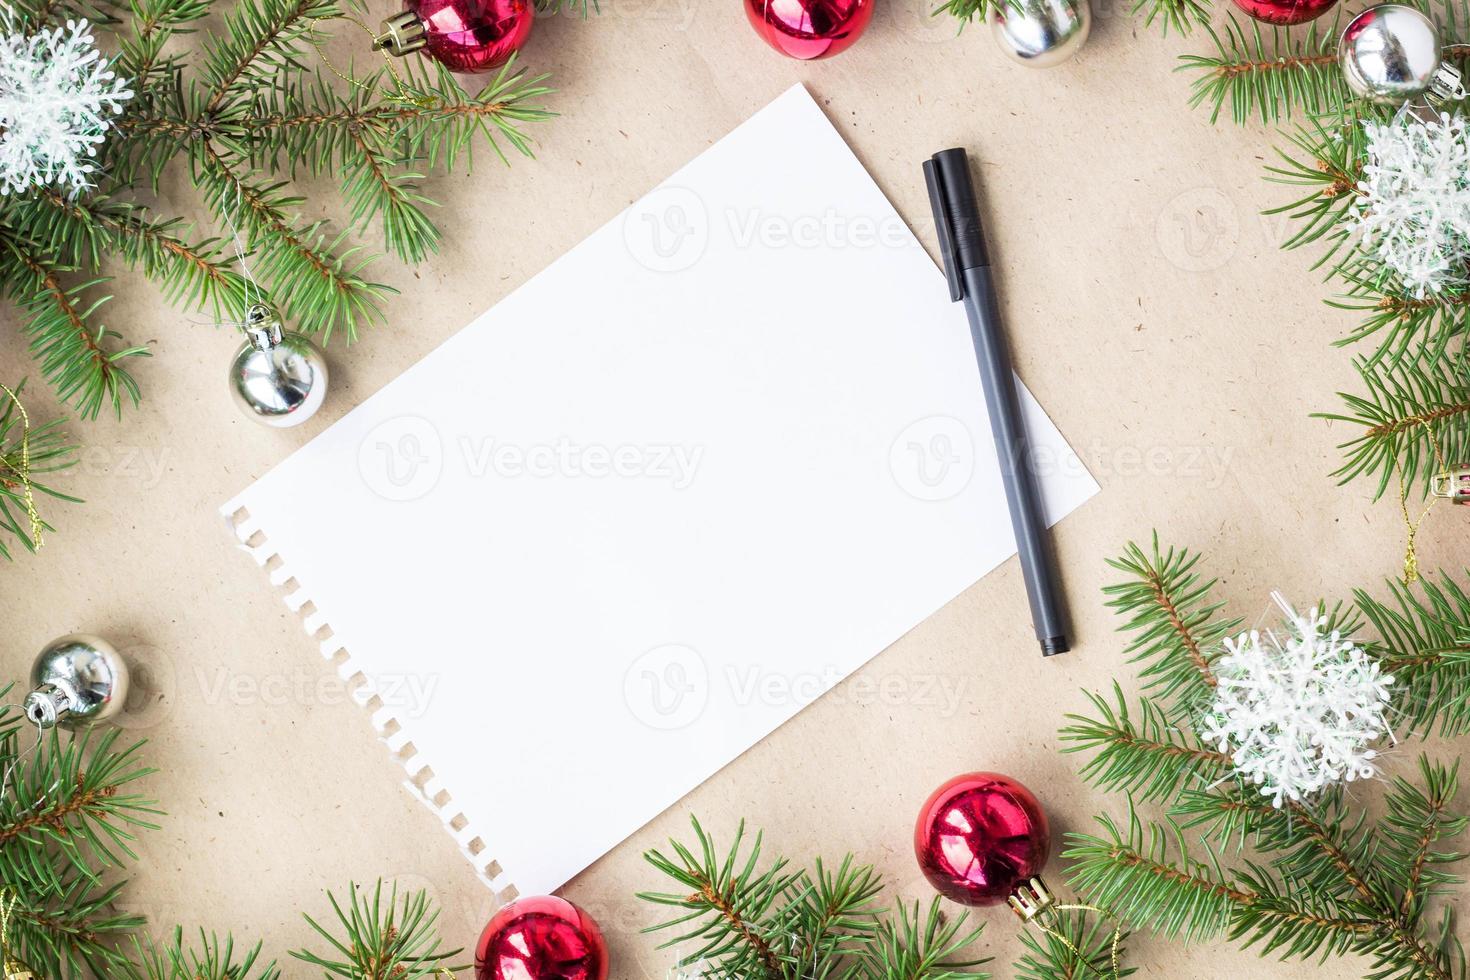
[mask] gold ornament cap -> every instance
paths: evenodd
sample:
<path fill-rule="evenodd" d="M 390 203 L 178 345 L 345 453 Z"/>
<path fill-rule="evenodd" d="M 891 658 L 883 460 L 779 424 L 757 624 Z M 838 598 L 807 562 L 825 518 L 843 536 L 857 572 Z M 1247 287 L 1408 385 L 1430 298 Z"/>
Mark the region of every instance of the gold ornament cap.
<path fill-rule="evenodd" d="M 406 10 L 382 21 L 382 33 L 374 38 L 373 46 L 375 50 L 383 50 L 396 57 L 401 57 L 424 48 L 427 42 L 426 29 L 423 21 L 414 11 Z"/>
<path fill-rule="evenodd" d="M 1451 500 L 1454 504 L 1470 504 L 1470 462 L 1435 474 L 1431 477 L 1430 486 L 1431 492 L 1434 496 Z"/>
<path fill-rule="evenodd" d="M 1008 903 L 1017 916 L 1024 922 L 1029 923 L 1048 911 L 1056 904 L 1056 900 L 1039 877 L 1033 877 L 1027 882 L 1021 884 L 1009 898 Z"/>

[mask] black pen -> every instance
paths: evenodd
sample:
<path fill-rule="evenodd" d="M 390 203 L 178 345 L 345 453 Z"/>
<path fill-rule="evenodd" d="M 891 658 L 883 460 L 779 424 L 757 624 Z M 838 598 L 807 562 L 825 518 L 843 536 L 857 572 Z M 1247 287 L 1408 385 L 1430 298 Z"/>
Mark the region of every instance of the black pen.
<path fill-rule="evenodd" d="M 965 150 L 959 147 L 938 152 L 923 165 L 951 300 L 965 304 L 1036 634 L 1045 657 L 1069 650 L 1066 622 L 1060 596 L 1060 582 L 1049 545 L 1030 445 L 1019 403 L 1016 380 L 1001 323 L 982 224 Z"/>

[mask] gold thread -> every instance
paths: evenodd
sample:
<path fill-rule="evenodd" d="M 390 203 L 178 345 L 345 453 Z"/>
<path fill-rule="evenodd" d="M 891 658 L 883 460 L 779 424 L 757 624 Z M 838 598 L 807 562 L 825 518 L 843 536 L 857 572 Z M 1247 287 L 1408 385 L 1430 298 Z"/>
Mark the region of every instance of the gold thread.
<path fill-rule="evenodd" d="M 9 949 L 10 921 L 11 914 L 18 901 L 18 896 L 6 889 L 0 888 L 0 975 L 6 980 L 37 980 L 36 975 L 32 969 L 17 957 L 11 954 Z"/>
<path fill-rule="evenodd" d="M 1403 581 L 1405 585 L 1412 585 L 1420 579 L 1416 546 L 1416 538 L 1420 527 L 1438 501 L 1438 497 L 1432 494 L 1417 518 L 1411 518 L 1407 503 L 1409 484 L 1406 473 L 1396 456 L 1394 466 L 1399 488 L 1399 503 L 1407 535 L 1403 566 Z M 1435 457 L 1437 469 L 1443 471 L 1447 467 L 1434 430 L 1434 420 L 1421 414 L 1404 420 L 1411 426 L 1424 426 L 1428 431 L 1430 445 Z"/>
<path fill-rule="evenodd" d="M 1039 931 L 1055 939 L 1076 956 L 1079 964 L 1088 969 L 1101 974 L 1083 951 L 1058 929 L 1052 928 L 1033 919 Z M 1110 940 L 1110 977 L 1105 976 L 1105 980 L 1119 980 L 1121 964 L 1120 948 L 1122 931 L 1120 927 L 1115 927 Z M 1055 905 L 1043 911 L 1042 915 L 1052 915 L 1064 911 L 1079 911 L 1105 915 L 1102 909 L 1089 905 L 1070 904 L 1066 905 Z"/>
<path fill-rule="evenodd" d="M 30 476 L 31 469 L 30 448 L 30 423 L 27 411 L 14 391 L 1 383 L 0 389 L 8 396 L 20 415 L 22 423 L 22 432 L 20 444 L 20 463 L 18 468 L 4 455 L 0 455 L 0 463 L 16 475 L 22 489 L 22 500 L 30 525 L 31 539 L 34 549 L 39 550 L 44 543 L 42 524 L 35 506 L 33 488 Z M 3 914 L 0 914 L 0 937 L 3 937 Z"/>
<path fill-rule="evenodd" d="M 398 73 L 391 56 L 384 51 L 383 55 L 386 67 L 394 81 L 395 91 L 385 96 L 388 100 L 423 108 L 433 108 L 436 104 L 436 100 L 426 97 L 415 96 L 409 90 L 402 76 Z M 368 94 L 372 94 L 372 88 L 340 70 L 331 62 L 322 44 L 313 38 L 311 42 L 316 49 L 323 63 L 331 72 L 342 80 Z M 376 42 L 377 36 L 368 25 L 352 15 L 339 14 L 338 19 L 345 20 L 358 26 Z M 311 21 L 313 31 L 317 30 L 320 21 L 314 18 Z"/>

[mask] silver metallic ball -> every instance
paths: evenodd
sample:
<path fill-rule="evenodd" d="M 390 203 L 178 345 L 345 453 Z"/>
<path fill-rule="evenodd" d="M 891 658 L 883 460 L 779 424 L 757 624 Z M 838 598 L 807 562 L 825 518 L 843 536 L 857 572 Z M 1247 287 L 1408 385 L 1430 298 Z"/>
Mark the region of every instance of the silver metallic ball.
<path fill-rule="evenodd" d="M 306 421 L 319 409 L 325 398 L 328 384 L 327 366 L 321 351 L 301 334 L 284 331 L 276 313 L 267 306 L 253 305 L 247 316 L 246 332 L 249 338 L 236 353 L 230 368 L 230 389 L 236 402 L 249 417 L 270 426 L 291 427 Z"/>
<path fill-rule="evenodd" d="M 1092 19 L 1089 0 L 998 0 L 992 19 L 992 29 L 998 45 L 1011 59 L 1031 67 L 1050 67 L 1069 59 L 1085 42 L 1090 32 Z"/>
<path fill-rule="evenodd" d="M 1381 104 L 1400 104 L 1423 94 L 1428 90 L 1442 59 L 1439 35 L 1435 25 L 1419 9 L 1399 4 L 1388 3 L 1375 6 L 1361 12 L 1348 23 L 1339 41 L 1337 57 L 1350 89 L 1359 97 Z"/>
<path fill-rule="evenodd" d="M 127 695 L 129 672 L 125 660 L 107 641 L 89 634 L 74 634 L 59 638 L 46 646 L 37 657 L 31 671 L 32 692 L 26 697 L 23 708 L 30 722 L 46 730 L 58 725 L 69 728 L 82 728 L 114 717 L 122 712 Z"/>

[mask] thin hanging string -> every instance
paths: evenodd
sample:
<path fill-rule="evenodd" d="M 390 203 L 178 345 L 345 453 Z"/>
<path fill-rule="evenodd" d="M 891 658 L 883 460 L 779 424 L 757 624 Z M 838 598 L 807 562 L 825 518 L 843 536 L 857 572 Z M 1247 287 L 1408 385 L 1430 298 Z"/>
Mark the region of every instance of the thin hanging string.
<path fill-rule="evenodd" d="M 1396 457 L 1394 466 L 1399 488 L 1399 500 L 1402 517 L 1407 531 L 1406 547 L 1403 562 L 1403 583 L 1410 586 L 1420 579 L 1416 546 L 1416 537 L 1422 523 L 1440 499 L 1432 494 L 1416 518 L 1411 518 L 1407 502 L 1410 485 L 1407 472 Z M 1426 427 L 1438 470 L 1447 470 L 1444 457 L 1431 421 L 1421 418 L 1411 420 Z"/>
<path fill-rule="evenodd" d="M 1107 980 L 1120 980 L 1121 958 L 1120 948 L 1122 932 L 1121 927 L 1115 927 L 1110 940 L 1110 974 L 1103 974 L 1093 965 L 1087 954 L 1058 929 L 1040 922 L 1039 918 L 1031 920 L 1037 929 L 1056 940 L 1076 956 L 1079 964 L 1103 977 Z M 1103 910 L 1093 906 L 1076 904 L 1053 905 L 1043 914 L 1051 916 L 1064 911 L 1074 911 L 1089 912 L 1102 916 L 1106 914 Z"/>
<path fill-rule="evenodd" d="M 10 400 L 18 412 L 22 425 L 19 465 L 12 463 L 7 455 L 0 454 L 0 464 L 14 473 L 20 485 L 23 505 L 29 522 L 31 541 L 35 549 L 39 550 L 44 543 L 42 530 L 43 526 L 35 506 L 33 487 L 30 477 L 31 471 L 30 440 L 30 423 L 27 411 L 15 392 L 7 386 L 0 384 L 0 388 Z"/>
<path fill-rule="evenodd" d="M 4 799 L 9 793 L 13 774 L 23 760 L 39 751 L 44 741 L 44 727 L 36 721 L 36 741 L 27 749 L 21 752 L 9 761 L 0 780 L 0 800 Z M 49 787 L 27 810 L 32 810 L 47 798 L 51 789 Z M 3 943 L 4 932 L 3 925 L 0 925 L 0 943 Z M 24 713 L 23 706 L 7 705 L 3 707 L 20 707 Z"/>
<path fill-rule="evenodd" d="M 231 216 L 231 210 L 243 209 L 244 188 L 237 178 L 234 182 L 236 199 L 234 208 L 221 208 L 221 214 L 230 231 L 233 249 L 245 283 L 245 296 L 247 308 L 265 302 L 265 292 L 253 274 L 247 256 L 247 250 L 236 223 Z M 238 330 L 243 330 L 249 325 L 242 321 L 227 324 Z"/>
<path fill-rule="evenodd" d="M 414 95 L 393 63 L 393 57 L 384 50 L 383 55 L 386 67 L 394 82 L 394 91 L 386 96 L 389 100 L 422 108 L 432 108 L 438 100 Z M 314 39 L 309 42 L 315 47 L 323 63 L 331 72 L 342 80 L 368 94 L 373 93 L 373 88 L 363 83 L 340 70 L 331 62 L 322 43 Z M 367 24 L 355 17 L 347 14 L 339 14 L 338 19 L 346 20 L 362 29 L 376 44 L 378 36 Z M 311 24 L 314 32 L 320 23 L 317 19 L 312 19 Z"/>

